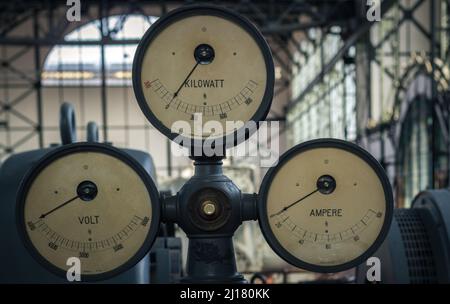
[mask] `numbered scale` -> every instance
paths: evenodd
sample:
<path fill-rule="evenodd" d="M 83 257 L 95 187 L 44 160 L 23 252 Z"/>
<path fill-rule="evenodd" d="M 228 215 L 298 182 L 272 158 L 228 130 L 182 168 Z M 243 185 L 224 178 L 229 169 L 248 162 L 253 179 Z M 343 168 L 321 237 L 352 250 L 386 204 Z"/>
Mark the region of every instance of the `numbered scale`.
<path fill-rule="evenodd" d="M 158 193 L 152 180 L 139 163 L 129 156 L 117 149 L 102 144 L 82 143 L 63 146 L 47 154 L 26 176 L 19 190 L 18 205 L 18 225 L 25 244 L 34 257 L 48 269 L 65 278 L 68 269 L 67 260 L 71 257 L 78 257 L 81 262 L 81 276 L 83 281 L 105 279 L 116 275 L 128 269 L 141 260 L 150 248 L 156 236 L 159 224 L 159 210 Z"/>
<path fill-rule="evenodd" d="M 368 153 L 356 145 L 344 141 L 331 139 L 321 139 L 304 143 L 294 147 L 283 155 L 276 167 L 271 168 L 265 177 L 261 186 L 259 208 L 259 218 L 260 226 L 269 244 L 276 253 L 292 265 L 315 272 L 336 272 L 348 269 L 361 263 L 373 254 L 385 238 L 391 223 L 393 208 L 393 199 L 389 181 L 379 163 Z"/>
<path fill-rule="evenodd" d="M 274 68 L 270 48 L 258 30 L 247 20 L 229 10 L 210 6 L 193 6 L 172 11 L 164 17 L 155 22 L 143 37 L 137 49 L 133 65 L 133 86 L 138 103 L 143 112 L 152 124 L 165 135 L 172 139 L 178 136 L 189 140 L 183 142 L 188 145 L 200 143 L 206 138 L 228 140 L 232 145 L 246 139 L 250 134 L 240 134 L 239 130 L 244 130 L 244 126 L 233 128 L 227 127 L 226 121 L 243 122 L 243 126 L 251 121 L 258 122 L 265 119 L 272 101 L 274 84 Z M 195 124 L 196 114 L 206 126 L 210 122 L 211 128 L 198 129 Z M 176 122 L 189 122 L 189 128 L 178 129 Z"/>
<path fill-rule="evenodd" d="M 266 240 L 276 253 L 294 266 L 317 272 L 336 272 L 356 266 L 373 253 L 385 238 L 392 218 L 393 200 L 390 185 L 382 168 L 373 157 L 358 146 L 339 140 L 323 139 L 299 144 L 283 155 L 277 165 L 269 170 L 263 181 L 258 195 L 241 193 L 238 187 L 222 173 L 221 158 L 194 158 L 195 174 L 176 195 L 158 200 L 159 194 L 152 180 L 136 161 L 119 150 L 106 145 L 84 143 L 64 146 L 49 153 L 26 176 L 20 188 L 18 200 L 18 226 L 26 246 L 37 260 L 50 270 L 65 277 L 67 258 L 75 256 L 81 258 L 83 280 L 96 280 L 111 277 L 130 268 L 148 252 L 156 236 L 160 221 L 177 223 L 189 238 L 186 282 L 245 282 L 243 276 L 237 273 L 232 236 L 244 220 L 258 220 Z M 274 82 L 273 62 L 269 47 L 252 23 L 228 10 L 211 6 L 189 6 L 174 10 L 154 23 L 146 33 L 137 49 L 133 65 L 133 85 L 139 106 L 152 124 L 171 140 L 180 135 L 195 145 L 209 138 L 226 139 L 233 135 L 233 145 L 250 136 L 249 131 L 240 138 L 235 135 L 250 122 L 264 120 L 271 105 Z M 196 114 L 201 114 L 203 124 L 216 122 L 214 132 L 205 131 L 195 132 Z M 227 131 L 226 126 L 229 121 L 242 121 L 244 125 Z M 173 125 L 181 121 L 190 126 L 190 130 L 172 129 Z"/>

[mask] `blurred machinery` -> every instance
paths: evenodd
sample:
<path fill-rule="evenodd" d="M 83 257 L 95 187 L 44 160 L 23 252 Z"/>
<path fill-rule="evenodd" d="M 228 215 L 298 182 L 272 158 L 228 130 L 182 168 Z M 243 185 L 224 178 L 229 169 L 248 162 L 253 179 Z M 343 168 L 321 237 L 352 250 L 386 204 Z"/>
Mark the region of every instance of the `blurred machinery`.
<path fill-rule="evenodd" d="M 410 209 L 395 209 L 394 214 L 394 219 L 388 236 L 383 244 L 374 255 L 380 259 L 381 267 L 381 283 L 423 284 L 428 283 L 450 283 L 450 190 L 428 190 L 419 194 L 414 200 Z M 366 274 L 369 266 L 362 264 L 356 269 L 356 283 L 367 283 Z"/>

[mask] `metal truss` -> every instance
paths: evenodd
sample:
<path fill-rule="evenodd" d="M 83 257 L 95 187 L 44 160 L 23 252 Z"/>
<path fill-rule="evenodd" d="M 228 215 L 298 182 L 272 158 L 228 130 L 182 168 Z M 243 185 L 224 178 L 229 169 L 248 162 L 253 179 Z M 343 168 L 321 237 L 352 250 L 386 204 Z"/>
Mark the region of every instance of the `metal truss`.
<path fill-rule="evenodd" d="M 383 99 L 380 103 L 392 109 L 390 116 L 385 117 L 377 124 L 366 129 L 369 140 L 380 142 L 380 162 L 387 168 L 391 167 L 396 168 L 397 164 L 397 155 L 386 155 L 386 148 L 388 144 L 398 150 L 398 139 L 395 131 L 402 127 L 398 115 L 398 110 L 404 99 L 409 81 L 420 72 L 428 75 L 431 82 L 430 111 L 432 116 L 429 122 L 430 137 L 429 148 L 431 152 L 431 187 L 437 186 L 435 180 L 435 172 L 437 159 L 442 151 L 438 151 L 437 147 L 436 128 L 440 128 L 445 137 L 449 130 L 448 107 L 448 86 L 442 88 L 439 82 L 446 81 L 447 75 L 437 63 L 442 62 L 448 62 L 450 48 L 444 49 L 437 36 L 441 35 L 450 36 L 449 27 L 442 27 L 437 24 L 436 10 L 438 2 L 449 5 L 450 1 L 427 0 L 413 0 L 409 8 L 404 7 L 401 3 L 396 3 L 394 7 L 396 11 L 393 17 L 391 29 L 374 45 L 368 47 L 373 50 L 371 56 L 371 62 L 375 63 L 382 71 L 383 77 L 388 77 L 394 85 L 395 95 L 393 104 L 387 104 Z M 418 55 L 414 49 L 401 50 L 398 41 L 399 29 L 405 22 L 409 24 L 410 30 L 414 29 L 424 37 L 429 42 L 429 49 Z M 428 6 L 430 14 L 429 23 L 426 28 L 414 13 L 423 6 Z M 402 66 L 401 62 L 418 56 L 423 59 L 420 63 L 412 59 L 406 67 Z M 448 137 L 443 139 L 450 145 Z M 448 15 L 448 11 L 442 13 Z M 391 51 L 381 51 L 387 49 Z"/>
<path fill-rule="evenodd" d="M 105 22 L 99 22 L 102 29 L 102 39 L 98 41 L 72 41 L 64 40 L 64 35 L 74 29 L 74 24 L 67 21 L 65 1 L 16 0 L 0 2 L 0 48 L 8 49 L 8 56 L 1 56 L 0 103 L 0 132 L 6 132 L 6 141 L 0 143 L 0 159 L 6 155 L 20 149 L 23 144 L 36 137 L 40 148 L 44 145 L 42 109 L 41 58 L 46 48 L 57 45 L 100 45 L 103 54 L 105 45 L 124 44 L 136 44 L 140 40 L 115 40 L 111 38 L 119 30 L 129 14 L 155 15 L 163 14 L 172 9 L 182 5 L 203 3 L 198 1 L 188 1 L 136 0 L 130 1 L 108 0 L 99 0 L 81 1 L 82 9 L 82 21 L 77 23 L 78 26 L 96 19 L 102 20 L 112 14 L 121 16 L 112 28 L 106 28 Z M 293 55 L 293 49 L 306 55 L 294 33 L 303 32 L 308 40 L 307 31 L 312 28 L 326 28 L 337 26 L 348 29 L 355 19 L 355 8 L 359 1 L 339 0 L 335 1 L 319 0 L 231 0 L 229 1 L 203 1 L 207 3 L 225 6 L 247 17 L 258 26 L 269 42 L 274 56 L 275 64 L 282 69 L 281 78 L 276 80 L 275 99 L 290 88 L 292 66 L 299 66 Z M 107 112 L 108 104 L 105 79 L 104 60 L 102 55 L 102 66 L 101 99 L 103 136 L 106 141 L 108 137 Z M 35 96 L 36 117 L 27 117 L 15 108 L 23 102 L 29 102 L 31 94 Z M 19 68 L 14 64 L 33 51 L 33 73 Z M 21 119 L 26 125 L 14 129 L 8 124 L 11 115 Z M 285 112 L 272 110 L 267 119 L 285 120 Z M 28 132 L 24 137 L 13 142 L 10 132 L 19 130 Z M 9 89 L 20 88 L 24 92 L 12 100 L 9 95 Z M 15 30 L 24 25 L 29 26 L 25 34 L 17 34 Z M 10 49 L 18 51 L 11 55 Z"/>

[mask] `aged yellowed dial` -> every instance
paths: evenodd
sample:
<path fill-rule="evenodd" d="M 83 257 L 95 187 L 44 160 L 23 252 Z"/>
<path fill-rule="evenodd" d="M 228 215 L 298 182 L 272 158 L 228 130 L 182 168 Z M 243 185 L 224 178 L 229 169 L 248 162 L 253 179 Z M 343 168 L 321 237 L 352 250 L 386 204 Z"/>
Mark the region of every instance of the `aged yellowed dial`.
<path fill-rule="evenodd" d="M 304 143 L 295 147 L 282 156 L 279 164 L 268 172 L 261 187 L 261 202 L 259 208 L 260 223 L 265 237 L 276 253 L 295 266 L 316 272 L 336 272 L 356 266 L 373 253 L 384 239 L 389 227 L 392 215 L 393 203 L 392 194 L 388 180 L 382 168 L 372 156 L 357 146 L 340 140 L 324 139 Z"/>
<path fill-rule="evenodd" d="M 22 184 L 18 201 L 18 221 L 20 230 L 26 244 L 32 255 L 47 268 L 65 277 L 69 266 L 66 261 L 73 256 L 80 260 L 81 280 L 105 279 L 128 269 L 140 260 L 148 251 L 156 235 L 159 223 L 159 210 L 156 189 L 151 179 L 140 165 L 129 156 L 114 148 L 103 145 L 86 143 L 63 146 L 45 156 L 29 173 Z"/>
<path fill-rule="evenodd" d="M 174 10 L 154 23 L 143 37 L 136 52 L 133 67 L 133 84 L 137 100 L 144 113 L 153 125 L 171 139 L 180 134 L 187 138 L 201 139 L 210 138 L 223 138 L 239 129 L 239 124 L 227 127 L 227 121 L 243 122 L 264 120 L 270 106 L 273 93 L 274 78 L 273 63 L 269 47 L 260 33 L 249 21 L 226 9 L 206 6 L 195 6 Z M 175 122 L 187 122 L 190 127 L 186 129 L 173 128 Z M 202 129 L 195 127 L 194 122 L 201 118 Z M 212 121 L 209 129 L 206 124 Z"/>

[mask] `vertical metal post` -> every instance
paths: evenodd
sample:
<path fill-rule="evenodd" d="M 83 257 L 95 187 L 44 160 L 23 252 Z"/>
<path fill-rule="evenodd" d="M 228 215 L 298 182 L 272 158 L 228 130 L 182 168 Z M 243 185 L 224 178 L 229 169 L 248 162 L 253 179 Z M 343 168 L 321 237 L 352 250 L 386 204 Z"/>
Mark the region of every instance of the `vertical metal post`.
<path fill-rule="evenodd" d="M 343 90 L 343 99 L 342 106 L 343 110 L 342 123 L 344 135 L 344 139 L 347 140 L 348 136 L 347 119 L 347 94 L 346 81 L 347 75 L 345 65 L 344 66 L 344 72 L 342 80 Z"/>
<path fill-rule="evenodd" d="M 371 29 L 369 28 L 367 31 L 360 35 L 354 45 L 356 49 L 355 54 L 355 75 L 356 79 L 355 96 L 356 99 L 354 108 L 356 123 L 356 143 L 362 143 L 365 136 L 365 130 L 367 123 L 373 116 L 372 110 L 371 89 L 371 64 L 374 54 L 370 36 Z M 356 1 L 355 4 L 356 5 L 355 9 L 358 19 L 361 23 L 365 22 L 367 7 L 364 1 Z M 354 31 L 359 30 L 352 25 L 351 30 Z"/>
<path fill-rule="evenodd" d="M 167 172 L 169 177 L 173 176 L 172 175 L 172 164 L 171 153 L 172 155 L 171 148 L 171 140 L 167 139 L 166 140 L 167 159 Z"/>
<path fill-rule="evenodd" d="M 38 137 L 39 147 L 42 148 L 44 147 L 43 134 L 43 126 L 42 121 L 43 123 L 42 100 L 42 92 L 41 71 L 40 52 L 40 48 L 39 44 L 35 44 L 34 49 L 35 73 L 35 83 L 34 83 L 36 91 L 37 113 L 37 123 L 36 130 L 38 133 Z M 38 12 L 36 9 L 34 12 L 33 19 L 34 37 L 37 41 L 39 38 L 39 27 Z"/>
<path fill-rule="evenodd" d="M 417 183 L 420 191 L 422 187 L 422 178 L 421 169 L 423 165 L 422 163 L 421 152 L 423 137 L 420 128 L 420 123 L 421 119 L 426 119 L 428 114 L 429 116 L 428 109 L 428 105 L 421 102 L 416 102 L 412 104 L 413 108 L 413 119 L 411 123 L 411 128 L 412 136 L 416 136 L 416 140 L 417 144 L 415 150 L 417 156 L 415 160 L 412 160 L 413 163 L 416 162 L 418 170 L 417 175 Z M 417 173 L 413 171 L 414 166 L 411 166 L 411 176 L 413 186 L 416 179 L 414 175 Z M 419 124 L 416 124 L 417 131 L 414 130 L 414 121 L 419 122 Z M 430 179 L 426 176 L 426 183 L 428 183 Z M 414 154 L 412 154 L 410 159 L 413 159 Z M 434 152 L 430 151 L 431 155 Z M 413 196 L 417 193 L 412 193 Z M 413 197 L 410 198 L 413 199 Z"/>
<path fill-rule="evenodd" d="M 386 162 L 385 157 L 385 137 L 384 130 L 385 126 L 383 125 L 380 129 L 379 133 L 380 135 L 380 163 L 383 168 L 383 169 L 387 170 Z"/>
<path fill-rule="evenodd" d="M 54 7 L 52 1 L 47 0 L 48 14 L 48 32 L 53 34 L 54 32 L 54 13 Z"/>
<path fill-rule="evenodd" d="M 445 3 L 441 3 L 440 12 L 445 16 L 446 16 L 444 24 L 440 24 L 440 29 L 442 25 L 445 29 L 445 38 L 440 42 L 444 45 L 450 41 L 450 21 L 448 17 L 450 14 L 450 1 L 445 1 Z M 447 144 L 447 187 L 450 188 L 450 116 L 449 114 L 447 123 L 449 134 L 446 144 Z M 450 114 L 450 102 L 449 100 L 450 96 L 449 92 L 444 92 L 441 96 L 443 103 L 447 106 L 446 111 Z M 449 54 L 450 54 L 450 49 L 443 47 L 441 50 L 441 54 L 444 54 L 443 58 Z M 442 7 L 444 4 L 444 8 Z M 441 18 L 442 21 L 442 15 Z"/>
<path fill-rule="evenodd" d="M 437 153 L 435 128 L 436 124 L 435 106 L 437 95 L 437 86 L 436 82 L 434 78 L 436 67 L 435 61 L 436 55 L 436 24 L 435 17 L 436 19 L 435 8 L 435 0 L 430 0 L 430 13 L 431 47 L 431 67 L 432 65 L 431 80 L 432 90 L 431 94 L 430 109 L 429 113 L 433 116 L 431 118 L 430 147 L 431 156 L 430 154 L 431 174 L 431 188 L 435 188 L 435 169 Z"/>
<path fill-rule="evenodd" d="M 107 104 L 106 85 L 106 81 L 105 58 L 105 33 L 104 35 L 105 27 L 105 22 L 108 23 L 108 19 L 104 20 L 104 12 L 106 5 L 105 1 L 103 0 L 99 2 L 99 15 L 101 35 L 101 67 L 101 98 L 102 118 L 103 140 L 106 141 L 108 140 L 107 127 Z M 108 24 L 106 24 L 106 29 L 108 28 Z"/>
<path fill-rule="evenodd" d="M 447 162 L 448 171 L 447 176 L 447 185 L 449 189 L 450 187 L 450 103 L 449 99 L 450 97 L 450 93 L 449 95 L 448 93 L 443 96 L 444 100 L 447 105 L 447 113 L 449 113 L 448 117 L 448 121 L 449 139 L 447 143 L 447 147 L 448 151 Z M 450 22 L 448 18 L 447 18 L 445 26 L 447 28 L 446 33 L 446 40 L 450 42 L 450 31 L 449 26 L 450 28 Z M 450 4 L 447 0 L 446 5 L 445 13 L 447 17 L 448 16 L 450 15 Z M 448 53 L 449 51 L 447 48 L 446 52 Z M 441 9 L 442 13 L 444 10 Z"/>

